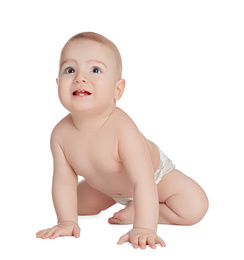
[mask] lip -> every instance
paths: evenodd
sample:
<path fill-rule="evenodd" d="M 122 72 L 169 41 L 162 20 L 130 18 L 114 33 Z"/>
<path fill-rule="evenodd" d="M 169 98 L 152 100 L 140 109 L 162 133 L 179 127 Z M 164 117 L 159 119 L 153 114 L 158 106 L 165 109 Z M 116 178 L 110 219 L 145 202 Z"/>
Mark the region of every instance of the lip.
<path fill-rule="evenodd" d="M 87 90 L 82 88 L 83 89 L 77 89 L 72 92 L 72 96 L 76 98 L 81 98 L 88 97 L 92 95 L 92 93 Z"/>

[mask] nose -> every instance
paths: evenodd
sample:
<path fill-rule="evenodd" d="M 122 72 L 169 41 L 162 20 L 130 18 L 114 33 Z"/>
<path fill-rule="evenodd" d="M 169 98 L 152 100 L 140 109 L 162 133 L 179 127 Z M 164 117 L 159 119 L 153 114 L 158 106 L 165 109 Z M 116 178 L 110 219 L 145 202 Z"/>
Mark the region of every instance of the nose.
<path fill-rule="evenodd" d="M 88 81 L 86 77 L 84 76 L 86 75 L 80 74 L 79 74 L 75 77 L 74 82 L 75 84 L 86 83 L 88 83 Z"/>

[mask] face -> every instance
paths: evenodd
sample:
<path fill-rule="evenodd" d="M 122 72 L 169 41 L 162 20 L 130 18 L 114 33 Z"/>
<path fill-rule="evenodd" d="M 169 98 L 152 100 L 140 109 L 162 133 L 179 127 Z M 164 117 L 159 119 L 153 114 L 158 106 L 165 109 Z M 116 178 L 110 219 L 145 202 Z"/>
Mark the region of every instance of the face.
<path fill-rule="evenodd" d="M 90 113 L 97 113 L 111 109 L 115 106 L 116 102 L 122 95 L 125 84 L 124 80 L 118 78 L 118 73 L 115 59 L 112 51 L 104 45 L 91 40 L 75 39 L 75 40 L 68 42 L 65 46 L 61 54 L 59 76 L 57 80 L 59 97 L 62 105 L 72 113 L 79 113 L 83 112 Z"/>

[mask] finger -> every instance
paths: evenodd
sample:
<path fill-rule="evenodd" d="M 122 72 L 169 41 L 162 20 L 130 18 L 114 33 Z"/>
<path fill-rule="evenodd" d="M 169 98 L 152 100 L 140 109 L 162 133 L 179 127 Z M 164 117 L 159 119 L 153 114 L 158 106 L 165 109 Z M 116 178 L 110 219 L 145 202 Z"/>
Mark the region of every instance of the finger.
<path fill-rule="evenodd" d="M 74 229 L 73 233 L 74 237 L 79 238 L 80 236 L 80 227 L 79 226 L 75 226 Z"/>
<path fill-rule="evenodd" d="M 156 237 L 155 240 L 156 244 L 160 244 L 162 247 L 166 247 L 166 245 L 164 241 L 159 237 Z"/>
<path fill-rule="evenodd" d="M 45 234 L 43 234 L 43 238 L 46 239 L 50 237 L 51 235 L 52 237 L 52 235 L 56 230 L 56 228 L 51 228 L 47 230 Z"/>
<path fill-rule="evenodd" d="M 146 249 L 146 241 L 147 241 L 146 237 L 139 237 L 138 241 L 141 249 Z"/>
<path fill-rule="evenodd" d="M 52 239 L 54 239 L 62 235 L 64 235 L 64 230 L 62 229 L 58 229 L 56 230 L 55 230 L 49 238 Z"/>
<path fill-rule="evenodd" d="M 41 230 L 37 233 L 35 234 L 38 236 L 40 236 L 47 232 L 49 229 L 45 229 Z"/>
<path fill-rule="evenodd" d="M 43 230 L 39 232 L 38 233 L 37 237 L 39 238 L 43 238 L 43 236 L 47 233 L 47 229 L 45 230 Z"/>
<path fill-rule="evenodd" d="M 46 230 L 42 230 L 38 232 L 36 234 L 37 238 L 38 237 Z"/>
<path fill-rule="evenodd" d="M 46 231 L 39 235 L 39 238 L 46 239 L 47 234 L 46 236 L 47 232 L 47 231 Z"/>
<path fill-rule="evenodd" d="M 148 242 L 147 240 L 149 246 L 153 249 L 156 249 L 156 244 L 154 239 L 152 238 L 148 238 Z"/>
<path fill-rule="evenodd" d="M 129 238 L 128 233 L 120 237 L 119 241 L 116 243 L 119 245 L 121 245 L 126 242 L 129 242 Z"/>
<path fill-rule="evenodd" d="M 131 238 L 131 243 L 134 249 L 138 249 L 139 245 L 139 243 L 138 238 L 133 238 L 132 240 Z"/>
<path fill-rule="evenodd" d="M 37 231 L 36 236 L 37 236 L 41 234 L 42 231 L 43 233 L 43 230 L 42 230 L 38 232 Z"/>
<path fill-rule="evenodd" d="M 60 230 L 55 230 L 57 231 L 53 232 L 52 236 L 51 234 L 49 238 L 52 239 L 54 239 L 60 236 L 60 232 L 61 234 Z"/>

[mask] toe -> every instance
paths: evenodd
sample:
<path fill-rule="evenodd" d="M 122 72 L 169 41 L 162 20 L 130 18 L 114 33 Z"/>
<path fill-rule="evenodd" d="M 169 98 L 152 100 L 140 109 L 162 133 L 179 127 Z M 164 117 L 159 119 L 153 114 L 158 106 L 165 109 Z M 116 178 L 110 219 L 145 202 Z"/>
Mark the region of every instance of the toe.
<path fill-rule="evenodd" d="M 110 224 L 121 224 L 121 220 L 117 218 L 113 217 L 111 218 L 109 218 L 108 221 Z"/>

